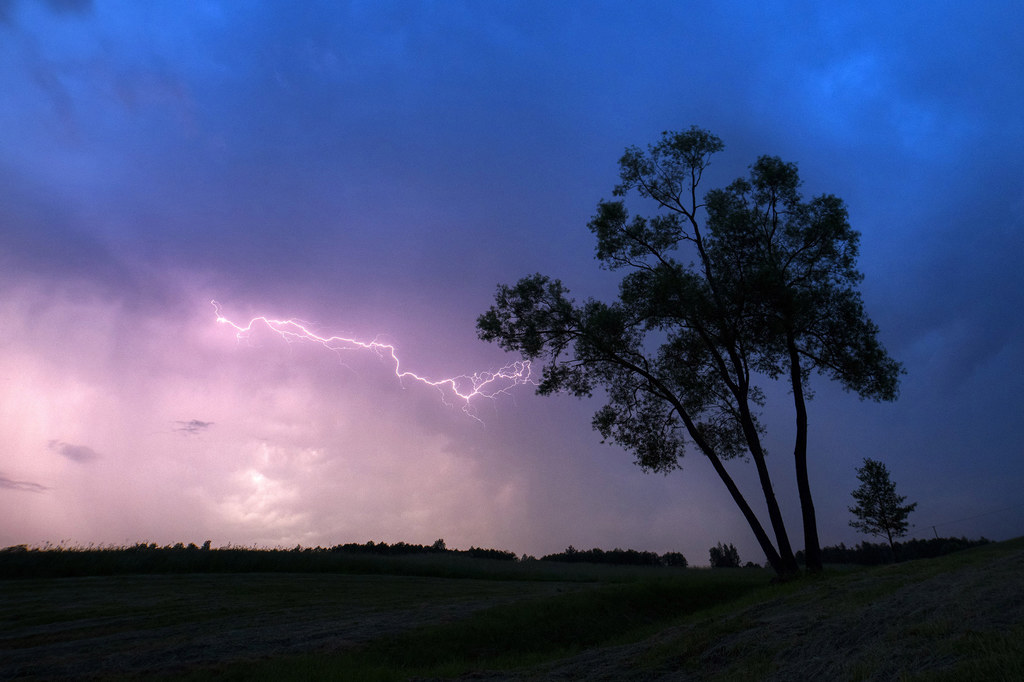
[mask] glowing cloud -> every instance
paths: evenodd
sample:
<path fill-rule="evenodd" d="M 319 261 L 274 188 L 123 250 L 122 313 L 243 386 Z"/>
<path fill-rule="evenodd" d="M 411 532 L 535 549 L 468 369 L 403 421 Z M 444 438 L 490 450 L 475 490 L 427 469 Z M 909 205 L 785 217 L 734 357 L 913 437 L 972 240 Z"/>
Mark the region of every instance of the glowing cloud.
<path fill-rule="evenodd" d="M 434 388 L 440 393 L 445 404 L 462 403 L 463 411 L 476 418 L 472 410 L 472 402 L 479 397 L 493 399 L 523 384 L 536 385 L 531 376 L 531 365 L 529 361 L 515 361 L 495 371 L 484 371 L 437 379 L 433 379 L 402 369 L 397 349 L 394 345 L 375 340 L 367 341 L 341 336 L 323 336 L 313 331 L 308 323 L 295 319 L 273 319 L 263 316 L 254 317 L 244 324 L 233 322 L 222 314 L 220 304 L 214 299 L 212 303 L 217 315 L 217 322 L 233 327 L 239 340 L 247 339 L 256 325 L 261 325 L 276 333 L 287 342 L 308 342 L 317 344 L 333 352 L 360 350 L 373 352 L 392 365 L 394 374 L 399 381 L 411 380 Z"/>

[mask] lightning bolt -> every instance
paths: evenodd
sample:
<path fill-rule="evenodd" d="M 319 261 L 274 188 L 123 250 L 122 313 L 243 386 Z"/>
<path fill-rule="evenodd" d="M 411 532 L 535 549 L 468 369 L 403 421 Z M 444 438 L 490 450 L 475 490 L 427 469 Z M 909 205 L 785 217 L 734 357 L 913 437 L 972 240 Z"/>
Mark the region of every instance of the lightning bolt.
<path fill-rule="evenodd" d="M 479 398 L 494 399 L 501 395 L 506 395 L 517 386 L 525 384 L 537 385 L 531 376 L 531 365 L 529 360 L 515 361 L 495 371 L 486 371 L 438 379 L 432 379 L 402 368 L 397 349 L 394 345 L 376 340 L 367 341 L 341 336 L 322 336 L 311 329 L 309 324 L 297 319 L 274 319 L 263 316 L 252 317 L 245 325 L 234 322 L 224 315 L 220 305 L 216 300 L 212 300 L 217 322 L 234 328 L 237 340 L 247 339 L 256 325 L 261 325 L 276 333 L 287 342 L 306 342 L 318 344 L 335 353 L 352 350 L 363 350 L 375 353 L 391 365 L 395 376 L 404 387 L 407 380 L 417 382 L 436 389 L 440 394 L 445 405 L 461 402 L 463 411 L 479 421 L 472 408 L 472 402 Z"/>

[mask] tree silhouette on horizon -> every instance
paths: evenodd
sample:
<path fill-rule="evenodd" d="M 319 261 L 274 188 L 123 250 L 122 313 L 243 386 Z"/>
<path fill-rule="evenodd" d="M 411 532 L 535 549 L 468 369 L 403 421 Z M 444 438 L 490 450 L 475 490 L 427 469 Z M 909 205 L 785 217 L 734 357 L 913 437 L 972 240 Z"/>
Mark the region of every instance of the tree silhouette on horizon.
<path fill-rule="evenodd" d="M 850 526 L 862 532 L 876 536 L 886 537 L 895 558 L 896 550 L 894 539 L 906 535 L 908 528 L 907 516 L 918 506 L 916 502 L 909 505 L 902 505 L 907 496 L 896 495 L 895 485 L 885 464 L 869 458 L 865 458 L 861 467 L 856 470 L 860 486 L 851 493 L 857 503 L 848 510 L 858 518 L 849 522 Z"/>

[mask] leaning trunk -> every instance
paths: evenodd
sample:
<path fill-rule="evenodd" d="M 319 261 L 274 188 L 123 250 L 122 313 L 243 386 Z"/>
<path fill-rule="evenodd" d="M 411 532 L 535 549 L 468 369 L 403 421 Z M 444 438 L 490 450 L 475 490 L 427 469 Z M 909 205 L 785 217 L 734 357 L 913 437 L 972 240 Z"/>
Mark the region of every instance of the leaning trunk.
<path fill-rule="evenodd" d="M 772 568 L 780 578 L 786 579 L 796 574 L 797 570 L 795 559 L 791 562 L 777 551 L 761 523 L 725 467 L 721 459 L 697 428 L 685 408 L 670 392 L 664 393 L 676 409 L 694 442 L 711 463 L 714 469 L 727 488 L 734 501 L 747 521 L 768 561 Z M 792 559 L 792 551 L 789 558 Z"/>
<path fill-rule="evenodd" d="M 817 529 L 815 511 L 811 494 L 807 466 L 807 414 L 799 355 L 793 335 L 790 333 L 786 339 L 790 357 L 790 370 L 796 417 L 796 434 L 794 452 L 798 490 L 800 500 L 803 525 L 806 568 L 809 572 L 820 572 L 823 568 Z"/>
<path fill-rule="evenodd" d="M 795 575 L 800 571 L 791 545 L 781 512 L 773 487 L 756 427 L 750 414 L 745 404 L 741 402 L 740 412 L 744 434 L 746 438 L 750 452 L 755 463 L 771 522 L 774 530 L 785 575 Z"/>
<path fill-rule="evenodd" d="M 757 430 L 749 411 L 748 387 L 733 384 L 731 388 L 738 404 L 742 429 L 755 463 L 778 546 L 778 566 L 773 561 L 773 567 L 781 578 L 787 578 L 799 574 L 799 568 L 794 555 L 766 465 Z M 718 313 L 728 315 L 729 306 L 723 303 L 713 270 L 712 259 L 709 255 L 698 224 L 692 212 L 687 215 L 693 229 L 694 241 L 700 257 L 700 261 Z M 725 323 L 724 333 L 719 334 L 717 342 L 712 334 L 710 338 L 705 330 L 700 332 L 709 349 L 717 356 L 716 346 L 718 342 L 724 342 L 737 377 L 741 378 L 747 373 L 735 343 L 725 341 L 733 336 L 731 327 Z M 756 522 L 759 529 L 761 525 L 744 501 L 741 508 L 750 523 Z M 724 360 L 718 355 L 721 376 L 729 383 L 729 372 Z M 728 476 L 720 462 L 712 461 L 720 475 Z M 733 496 L 739 505 L 742 497 L 737 489 Z M 762 547 L 771 546 L 770 540 L 762 541 L 759 536 Z M 696 210 L 695 181 L 691 188 L 694 193 L 694 206 Z"/>
<path fill-rule="evenodd" d="M 719 476 L 727 488 L 735 503 L 740 509 L 756 537 L 760 546 L 772 568 L 780 578 L 788 578 L 796 574 L 795 561 L 791 562 L 786 560 L 775 548 L 756 515 L 747 502 L 717 455 L 713 453 L 707 455 Z"/>

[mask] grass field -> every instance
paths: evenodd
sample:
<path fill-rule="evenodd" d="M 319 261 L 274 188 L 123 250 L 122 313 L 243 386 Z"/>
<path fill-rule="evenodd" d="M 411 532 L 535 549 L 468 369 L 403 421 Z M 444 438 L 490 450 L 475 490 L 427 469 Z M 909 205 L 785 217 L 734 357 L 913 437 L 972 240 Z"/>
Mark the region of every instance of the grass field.
<path fill-rule="evenodd" d="M 906 679 L 911 680 L 1024 679 L 1024 539 L 898 565 L 838 572 L 785 585 L 769 585 L 770 574 L 760 569 L 707 570 L 495 562 L 457 557 L 390 558 L 371 572 L 136 574 L 0 581 L 0 678 L 121 677 L 187 679 L 327 679 L 394 680 L 463 677 L 470 679 L 697 679 Z"/>

